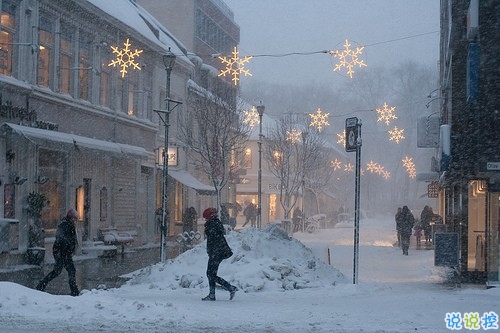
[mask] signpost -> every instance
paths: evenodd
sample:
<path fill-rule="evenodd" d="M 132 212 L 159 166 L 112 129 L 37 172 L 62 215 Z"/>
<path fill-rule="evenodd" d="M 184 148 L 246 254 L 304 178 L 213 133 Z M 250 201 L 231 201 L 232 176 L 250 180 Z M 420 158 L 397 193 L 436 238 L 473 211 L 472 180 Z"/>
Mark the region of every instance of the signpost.
<path fill-rule="evenodd" d="M 354 251 L 353 274 L 353 284 L 357 284 L 358 276 L 359 248 L 359 221 L 360 199 L 360 172 L 361 150 L 362 141 L 361 138 L 361 121 L 356 117 L 346 118 L 346 125 L 345 130 L 346 134 L 345 143 L 345 148 L 346 152 L 356 152 L 355 188 L 355 205 L 354 228 Z"/>

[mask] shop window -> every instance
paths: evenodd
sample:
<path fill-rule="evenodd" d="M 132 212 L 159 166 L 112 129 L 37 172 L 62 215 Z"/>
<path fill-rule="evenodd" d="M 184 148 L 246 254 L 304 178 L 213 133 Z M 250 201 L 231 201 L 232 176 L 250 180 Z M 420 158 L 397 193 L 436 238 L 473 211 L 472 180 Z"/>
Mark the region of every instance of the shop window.
<path fill-rule="evenodd" d="M 246 148 L 244 152 L 243 161 L 243 168 L 247 169 L 251 169 L 252 167 L 252 151 L 250 148 Z"/>
<path fill-rule="evenodd" d="M 42 16 L 40 20 L 39 33 L 39 44 L 38 67 L 37 84 L 41 86 L 48 87 L 50 86 L 50 80 L 51 66 L 53 47 L 53 25 L 52 20 L 46 17 Z"/>
<path fill-rule="evenodd" d="M 87 39 L 84 38 L 80 40 L 79 57 L 79 65 L 78 69 L 79 77 L 79 98 L 85 100 L 89 100 L 90 96 L 91 72 L 92 74 L 90 43 Z"/>
<path fill-rule="evenodd" d="M 70 29 L 62 27 L 62 30 L 60 42 L 60 60 L 59 83 L 59 91 L 63 93 L 69 94 L 71 90 L 71 76 L 73 71 L 71 69 L 73 66 L 73 56 L 72 33 Z"/>
<path fill-rule="evenodd" d="M 102 106 L 109 107 L 111 106 L 110 95 L 111 97 L 111 80 L 109 62 L 110 64 L 110 52 L 103 49 L 101 55 L 101 62 L 100 85 L 100 103 Z"/>
<path fill-rule="evenodd" d="M 0 19 L 0 74 L 12 76 L 13 45 L 15 33 L 15 7 L 6 3 L 2 3 L 2 7 Z"/>

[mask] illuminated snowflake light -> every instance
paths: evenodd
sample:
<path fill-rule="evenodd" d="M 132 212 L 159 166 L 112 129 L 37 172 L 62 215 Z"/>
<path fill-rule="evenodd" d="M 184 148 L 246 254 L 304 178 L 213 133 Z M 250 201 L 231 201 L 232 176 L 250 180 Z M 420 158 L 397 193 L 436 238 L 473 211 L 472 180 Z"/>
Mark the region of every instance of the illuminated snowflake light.
<path fill-rule="evenodd" d="M 390 107 L 384 101 L 384 104 L 382 108 L 377 108 L 376 111 L 379 115 L 378 119 L 377 117 L 377 122 L 381 121 L 385 122 L 388 127 L 390 124 L 391 119 L 397 119 L 397 117 L 394 113 L 396 106 Z"/>
<path fill-rule="evenodd" d="M 368 164 L 367 162 L 367 171 L 370 171 L 372 173 L 376 172 L 376 167 L 377 169 L 378 164 L 372 161 L 371 160 Z"/>
<path fill-rule="evenodd" d="M 349 172 L 353 172 L 354 170 L 354 166 L 350 163 L 348 163 L 344 165 L 344 171 Z"/>
<path fill-rule="evenodd" d="M 390 136 L 390 141 L 395 141 L 398 145 L 401 140 L 405 139 L 404 133 L 404 129 L 399 129 L 396 127 L 395 126 L 393 130 L 389 130 L 388 132 Z"/>
<path fill-rule="evenodd" d="M 142 70 L 141 69 L 138 63 L 133 60 L 137 57 L 144 51 L 135 49 L 133 52 L 129 47 L 131 46 L 128 37 L 125 43 L 124 41 L 124 48 L 120 49 L 114 46 L 110 46 L 116 56 L 116 59 L 111 61 L 107 66 L 120 66 L 121 68 L 120 72 L 122 77 L 123 78 L 127 72 L 127 68 L 131 67 L 138 70 Z"/>
<path fill-rule="evenodd" d="M 337 143 L 343 146 L 344 148 L 345 146 L 345 136 L 346 138 L 345 128 L 342 133 L 337 133 L 337 137 L 338 137 Z"/>
<path fill-rule="evenodd" d="M 406 169 L 410 178 L 416 178 L 416 170 L 415 165 L 411 157 L 407 156 L 404 156 L 406 157 L 402 160 L 403 164 L 403 165 Z"/>
<path fill-rule="evenodd" d="M 311 122 L 309 123 L 309 127 L 316 127 L 316 130 L 317 129 L 319 133 L 325 126 L 329 126 L 330 125 L 328 121 L 328 119 L 329 113 L 325 113 L 320 110 L 320 108 L 318 108 L 316 112 L 317 113 L 308 113 L 311 118 Z"/>
<path fill-rule="evenodd" d="M 341 162 L 337 159 L 331 161 L 331 166 L 334 171 L 335 171 L 341 168 Z"/>
<path fill-rule="evenodd" d="M 253 57 L 251 56 L 246 56 L 243 58 L 238 58 L 238 52 L 235 46 L 232 52 L 232 57 L 218 56 L 218 58 L 226 68 L 220 72 L 218 76 L 226 76 L 226 74 L 232 76 L 232 80 L 235 86 L 238 84 L 240 74 L 244 74 L 246 76 L 252 76 L 249 70 L 244 68 L 245 64 L 249 62 Z"/>
<path fill-rule="evenodd" d="M 354 71 L 354 66 L 364 67 L 368 66 L 364 62 L 364 61 L 359 59 L 360 54 L 361 55 L 364 48 L 359 46 L 354 50 L 350 48 L 351 46 L 347 39 L 344 45 L 345 49 L 341 51 L 337 50 L 333 51 L 330 51 L 330 55 L 334 57 L 339 57 L 339 63 L 334 67 L 333 71 L 339 71 L 343 68 L 347 69 L 347 74 L 352 78 Z"/>
<path fill-rule="evenodd" d="M 291 130 L 293 131 L 287 131 L 287 141 L 291 141 L 292 143 L 296 143 L 300 141 L 301 140 L 301 136 L 302 132 L 296 129 Z"/>
<path fill-rule="evenodd" d="M 249 125 L 252 129 L 256 124 L 260 124 L 259 114 L 258 113 L 255 107 L 256 106 L 252 106 L 251 110 L 243 110 L 244 117 L 242 123 L 245 124 L 249 124 Z"/>

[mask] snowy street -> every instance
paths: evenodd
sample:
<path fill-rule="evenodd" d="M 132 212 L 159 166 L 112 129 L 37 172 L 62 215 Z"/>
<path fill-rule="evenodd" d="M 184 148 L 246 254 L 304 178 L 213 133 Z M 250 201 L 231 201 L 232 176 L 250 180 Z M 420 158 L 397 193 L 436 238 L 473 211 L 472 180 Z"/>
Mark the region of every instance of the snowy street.
<path fill-rule="evenodd" d="M 418 250 L 412 245 L 408 256 L 403 256 L 399 247 L 393 246 L 395 238 L 392 218 L 361 219 L 360 243 L 359 284 L 352 285 L 352 228 L 339 228 L 325 229 L 313 234 L 297 233 L 292 240 L 286 240 L 278 230 L 272 228 L 262 231 L 250 229 L 232 233 L 226 237 L 235 254 L 221 264 L 218 274 L 237 286 L 240 290 L 231 302 L 227 291 L 217 290 L 217 302 L 202 302 L 200 298 L 207 294 L 206 257 L 204 243 L 164 265 L 157 264 L 134 274 L 130 282 L 118 289 L 85 291 L 78 297 L 52 295 L 7 282 L 0 282 L 0 332 L 267 332 L 447 332 L 445 317 L 450 312 L 470 313 L 499 312 L 500 290 L 477 285 L 465 285 L 458 289 L 443 281 L 444 269 L 433 267 L 433 250 Z M 331 266 L 327 265 L 327 250 L 329 246 Z"/>

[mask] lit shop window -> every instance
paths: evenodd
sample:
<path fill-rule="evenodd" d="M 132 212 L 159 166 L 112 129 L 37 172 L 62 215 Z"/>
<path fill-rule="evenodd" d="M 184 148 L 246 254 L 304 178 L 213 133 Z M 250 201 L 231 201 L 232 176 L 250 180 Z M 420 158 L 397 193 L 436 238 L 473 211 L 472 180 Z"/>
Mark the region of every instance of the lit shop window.
<path fill-rule="evenodd" d="M 2 3 L 2 7 L 0 19 L 0 74 L 11 76 L 12 74 L 12 48 L 14 39 L 15 31 L 15 7 L 6 3 Z"/>

